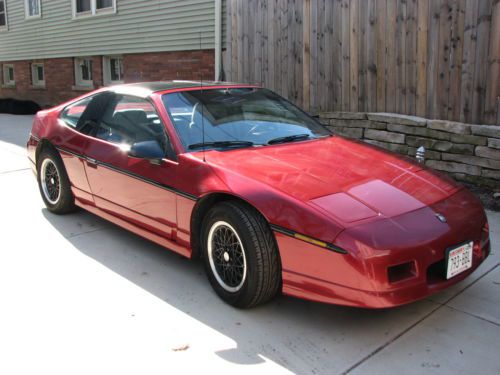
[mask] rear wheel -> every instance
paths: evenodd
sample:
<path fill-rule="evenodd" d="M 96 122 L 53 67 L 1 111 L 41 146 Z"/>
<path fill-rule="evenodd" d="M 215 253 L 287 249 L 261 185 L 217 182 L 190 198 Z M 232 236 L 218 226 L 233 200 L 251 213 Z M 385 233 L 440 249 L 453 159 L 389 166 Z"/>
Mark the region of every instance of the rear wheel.
<path fill-rule="evenodd" d="M 37 161 L 37 178 L 40 191 L 43 200 L 48 210 L 56 214 L 65 214 L 75 210 L 74 199 L 70 186 L 70 183 L 61 159 L 58 153 L 50 149 L 44 149 L 40 154 Z"/>
<path fill-rule="evenodd" d="M 247 308 L 266 302 L 277 294 L 281 285 L 281 268 L 279 256 L 274 237 L 265 219 L 256 211 L 246 205 L 235 202 L 223 202 L 213 207 L 208 213 L 204 220 L 202 228 L 202 244 L 205 267 L 210 283 L 218 295 L 226 302 L 236 307 Z"/>

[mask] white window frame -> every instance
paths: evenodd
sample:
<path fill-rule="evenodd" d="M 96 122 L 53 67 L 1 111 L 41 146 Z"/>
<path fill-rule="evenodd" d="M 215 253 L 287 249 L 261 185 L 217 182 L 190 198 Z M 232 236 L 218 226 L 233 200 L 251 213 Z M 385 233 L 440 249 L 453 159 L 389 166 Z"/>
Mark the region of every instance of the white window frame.
<path fill-rule="evenodd" d="M 94 84 L 93 64 L 93 60 L 92 57 L 75 57 L 74 60 L 74 65 L 75 85 L 76 87 L 89 88 L 93 88 Z M 82 76 L 81 66 L 84 61 L 90 61 L 91 63 L 91 68 L 90 73 L 91 79 L 89 80 L 84 80 Z"/>
<path fill-rule="evenodd" d="M 43 63 L 31 63 L 31 73 L 32 87 L 41 88 L 45 88 L 46 80 L 46 76 L 45 72 L 44 65 Z M 43 80 L 39 80 L 37 75 L 38 75 L 37 67 L 42 67 L 43 71 Z"/>
<path fill-rule="evenodd" d="M 8 23 L 7 6 L 7 1 L 5 0 L 0 0 L 0 2 L 3 2 L 4 6 L 5 21 L 5 25 L 0 25 L 0 31 L 7 31 L 8 29 Z"/>
<path fill-rule="evenodd" d="M 3 82 L 3 86 L 10 87 L 11 87 L 15 86 L 15 76 L 14 65 L 12 64 L 3 64 L 2 69 Z M 12 69 L 14 78 L 13 80 L 10 80 L 8 73 L 9 68 L 10 69 Z"/>
<path fill-rule="evenodd" d="M 30 15 L 29 8 L 29 0 L 25 0 L 25 19 L 29 20 L 30 19 L 37 19 L 41 18 L 42 11 L 41 6 L 41 0 L 37 0 L 39 13 L 36 15 Z"/>
<path fill-rule="evenodd" d="M 108 14 L 113 14 L 117 12 L 117 6 L 116 4 L 117 0 L 112 0 L 112 6 L 108 8 L 102 9 L 97 9 L 97 0 L 90 0 L 91 6 L 90 11 L 82 12 L 77 12 L 77 0 L 72 0 L 72 18 L 74 19 L 84 17 L 89 17 Z"/>
<path fill-rule="evenodd" d="M 112 55 L 108 56 L 103 56 L 103 82 L 105 86 L 120 84 L 124 84 L 123 76 L 122 74 L 121 80 L 114 80 L 116 81 L 111 80 L 111 59 L 121 59 L 122 61 L 122 68 L 123 66 L 123 56 L 119 55 Z M 123 74 L 124 72 L 124 67 L 123 69 Z"/>

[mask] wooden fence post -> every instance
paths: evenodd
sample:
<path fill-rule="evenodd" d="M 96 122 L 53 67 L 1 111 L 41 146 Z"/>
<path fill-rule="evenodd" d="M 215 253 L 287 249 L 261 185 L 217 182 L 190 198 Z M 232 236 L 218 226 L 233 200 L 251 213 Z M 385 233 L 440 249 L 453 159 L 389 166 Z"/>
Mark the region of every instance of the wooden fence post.
<path fill-rule="evenodd" d="M 303 73 L 303 106 L 304 110 L 309 111 L 310 109 L 310 36 L 311 6 L 310 0 L 303 0 L 303 46 L 302 51 L 303 57 L 302 61 Z"/>

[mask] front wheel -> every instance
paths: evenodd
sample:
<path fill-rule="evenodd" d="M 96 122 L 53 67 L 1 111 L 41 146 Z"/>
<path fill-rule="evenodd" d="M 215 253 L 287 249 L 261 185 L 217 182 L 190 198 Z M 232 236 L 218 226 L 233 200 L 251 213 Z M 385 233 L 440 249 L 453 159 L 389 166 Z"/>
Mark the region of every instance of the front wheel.
<path fill-rule="evenodd" d="M 202 228 L 202 244 L 204 256 L 205 267 L 210 283 L 218 295 L 226 302 L 236 307 L 247 308 L 263 303 L 274 297 L 281 287 L 281 268 L 279 256 L 274 237 L 265 219 L 252 208 L 237 202 L 223 202 L 213 207 L 206 216 Z"/>

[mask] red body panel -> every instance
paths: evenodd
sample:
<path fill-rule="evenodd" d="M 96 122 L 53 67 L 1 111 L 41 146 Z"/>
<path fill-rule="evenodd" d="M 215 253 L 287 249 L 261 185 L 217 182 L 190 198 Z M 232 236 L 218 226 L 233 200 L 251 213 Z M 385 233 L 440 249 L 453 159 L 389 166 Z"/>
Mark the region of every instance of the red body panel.
<path fill-rule="evenodd" d="M 324 302 L 364 307 L 389 307 L 417 300 L 457 282 L 472 272 L 488 256 L 489 246 L 486 217 L 480 202 L 470 193 L 452 180 L 436 173 L 408 159 L 369 145 L 335 136 L 322 139 L 221 152 L 213 151 L 186 153 L 161 102 L 163 92 L 150 94 L 177 154 L 177 161 L 166 160 L 160 165 L 129 157 L 126 152 L 115 144 L 83 135 L 68 127 L 57 118 L 63 106 L 39 113 L 35 120 L 28 146 L 29 157 L 35 163 L 35 151 L 40 141 L 47 141 L 59 150 L 71 181 L 77 204 L 138 234 L 186 256 L 191 256 L 192 218 L 198 202 L 211 194 L 223 193 L 245 201 L 257 209 L 269 222 L 275 233 L 282 263 L 283 293 L 299 297 Z M 449 280 L 440 279 L 438 270 L 444 260 L 446 249 L 466 241 L 474 241 L 473 268 Z M 413 266 L 410 276 L 394 282 L 387 276 L 389 267 L 410 262 Z M 347 253 L 336 252 L 299 239 L 295 234 L 330 243 Z M 437 212 L 449 219 L 444 223 L 436 219 Z"/>
<path fill-rule="evenodd" d="M 169 185 L 175 184 L 177 164 L 167 161 L 160 166 L 151 164 L 148 160 L 127 157 L 127 153 L 117 145 L 98 139 L 93 139 L 88 141 L 83 151 L 85 156 L 99 161 L 99 164 L 94 164 L 88 161 L 84 162 L 86 174 L 92 190 L 97 207 L 119 217 L 126 218 L 132 214 L 136 223 L 143 221 L 147 223 L 148 228 L 167 238 L 172 238 L 172 231 L 176 224 L 176 196 L 174 192 L 130 176 L 139 175 L 149 180 L 160 184 Z M 118 171 L 109 167 L 110 165 L 120 170 Z"/>

